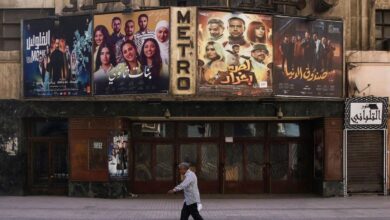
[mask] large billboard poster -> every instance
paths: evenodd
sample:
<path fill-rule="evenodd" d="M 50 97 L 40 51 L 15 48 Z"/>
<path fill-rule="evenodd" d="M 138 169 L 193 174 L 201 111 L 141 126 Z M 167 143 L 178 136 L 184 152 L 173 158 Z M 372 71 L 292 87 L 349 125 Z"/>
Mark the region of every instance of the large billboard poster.
<path fill-rule="evenodd" d="M 272 94 L 272 62 L 273 58 L 272 33 L 272 16 L 258 14 L 238 13 L 204 10 L 199 10 L 198 15 L 198 63 L 199 69 L 198 82 L 199 94 L 206 95 L 227 95 L 250 96 L 267 96 Z"/>
<path fill-rule="evenodd" d="M 297 96 L 332 97 L 343 97 L 343 87 L 342 83 L 343 79 L 343 25 L 341 21 L 319 20 L 309 20 L 306 18 L 274 17 L 274 46 L 275 50 L 274 61 L 274 72 L 273 76 L 274 84 L 274 91 L 276 95 Z"/>
<path fill-rule="evenodd" d="M 90 77 L 92 34 L 92 21 L 91 16 L 74 16 L 70 17 L 61 17 L 56 27 L 55 20 L 51 19 L 26 20 L 23 24 L 23 34 L 24 92 L 24 97 L 57 96 L 81 96 L 90 94 Z"/>
<path fill-rule="evenodd" d="M 169 16 L 169 9 L 157 9 L 159 10 L 136 11 L 129 14 L 119 13 L 95 15 L 94 20 L 93 69 L 93 84 L 94 94 L 99 95 L 122 94 L 167 93 L 169 88 L 169 41 L 170 37 Z"/>

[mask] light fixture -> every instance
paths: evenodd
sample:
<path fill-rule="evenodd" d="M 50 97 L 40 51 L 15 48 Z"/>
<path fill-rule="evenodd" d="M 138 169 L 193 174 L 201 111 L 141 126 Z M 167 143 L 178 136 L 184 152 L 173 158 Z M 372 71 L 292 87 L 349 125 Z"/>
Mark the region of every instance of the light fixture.
<path fill-rule="evenodd" d="M 348 70 L 351 70 L 359 66 L 353 63 L 347 63 L 347 66 Z"/>
<path fill-rule="evenodd" d="M 121 0 L 122 4 L 126 5 L 125 6 L 125 10 L 124 8 L 123 13 L 131 13 L 133 12 L 132 5 L 132 1 L 130 0 Z"/>
<path fill-rule="evenodd" d="M 284 123 L 277 123 L 277 134 L 284 135 L 286 132 L 284 125 Z"/>
<path fill-rule="evenodd" d="M 278 119 L 282 119 L 284 115 L 282 111 L 281 106 L 280 107 L 279 105 L 278 110 L 276 115 Z"/>
<path fill-rule="evenodd" d="M 164 117 L 167 119 L 169 119 L 171 116 L 171 114 L 168 108 L 167 108 L 164 113 Z"/>

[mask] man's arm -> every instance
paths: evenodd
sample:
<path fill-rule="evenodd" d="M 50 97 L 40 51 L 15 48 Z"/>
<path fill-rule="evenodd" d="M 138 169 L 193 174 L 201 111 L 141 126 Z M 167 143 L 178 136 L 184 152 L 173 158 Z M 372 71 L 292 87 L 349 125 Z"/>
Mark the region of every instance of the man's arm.
<path fill-rule="evenodd" d="M 186 176 L 184 180 L 182 181 L 184 182 L 182 182 L 173 189 L 174 192 L 177 192 L 182 190 L 188 186 L 193 180 L 192 175 L 187 175 L 189 176 Z"/>

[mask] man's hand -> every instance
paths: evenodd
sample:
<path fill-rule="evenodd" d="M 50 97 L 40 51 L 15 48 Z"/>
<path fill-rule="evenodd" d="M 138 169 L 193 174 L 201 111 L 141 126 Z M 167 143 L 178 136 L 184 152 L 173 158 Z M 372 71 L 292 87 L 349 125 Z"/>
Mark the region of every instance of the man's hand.
<path fill-rule="evenodd" d="M 174 194 L 176 192 L 174 190 L 170 190 L 166 193 L 170 194 Z"/>

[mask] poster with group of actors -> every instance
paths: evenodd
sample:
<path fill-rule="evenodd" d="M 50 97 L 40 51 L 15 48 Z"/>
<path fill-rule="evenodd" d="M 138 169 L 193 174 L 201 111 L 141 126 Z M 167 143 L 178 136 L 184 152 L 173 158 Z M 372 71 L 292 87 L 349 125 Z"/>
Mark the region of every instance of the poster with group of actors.
<path fill-rule="evenodd" d="M 272 65 L 273 59 L 272 24 L 272 16 L 256 14 L 223 12 L 219 11 L 199 10 L 198 15 L 198 61 L 199 71 L 198 76 L 199 94 L 208 94 L 250 96 L 262 96 L 271 95 L 272 89 Z"/>
<path fill-rule="evenodd" d="M 23 24 L 23 45 L 24 81 L 24 93 L 25 97 L 47 96 L 81 96 L 90 94 L 91 53 L 92 35 L 92 18 L 88 15 L 83 16 L 61 17 L 57 26 L 54 19 L 46 19 L 26 20 Z"/>
<path fill-rule="evenodd" d="M 180 39 L 190 39 L 196 35 L 197 43 L 188 45 L 197 48 L 197 94 L 205 96 L 295 96 L 318 97 L 343 97 L 343 25 L 341 21 L 278 16 L 199 9 L 197 13 L 197 32 L 186 33 L 186 26 L 176 30 Z M 26 20 L 23 24 L 23 35 L 24 97 L 105 95 L 138 94 L 167 94 L 169 89 L 170 67 L 170 8 L 138 11 L 130 13 L 115 13 L 94 15 L 66 16 L 59 19 L 46 19 Z M 181 71 L 186 70 L 187 64 L 184 59 L 180 64 Z M 185 45 L 180 45 L 174 53 L 182 52 Z"/>
<path fill-rule="evenodd" d="M 126 180 L 128 176 L 128 158 L 127 160 L 128 154 L 127 150 L 128 148 L 128 136 L 127 132 L 123 131 L 117 133 L 112 136 L 112 140 L 108 148 L 108 165 L 109 175 L 111 179 L 122 180 Z"/>
<path fill-rule="evenodd" d="M 275 52 L 274 59 L 275 63 L 273 77 L 275 94 L 279 95 L 298 96 L 331 97 L 342 97 L 343 79 L 343 25 L 341 21 L 319 20 L 309 21 L 305 18 L 279 17 L 274 17 L 274 48 Z"/>
<path fill-rule="evenodd" d="M 162 9 L 158 10 L 136 11 L 129 14 L 120 13 L 96 15 L 94 17 L 93 67 L 93 82 L 94 94 L 98 95 L 119 94 L 163 93 L 167 93 L 169 88 L 169 21 L 169 9 Z"/>

